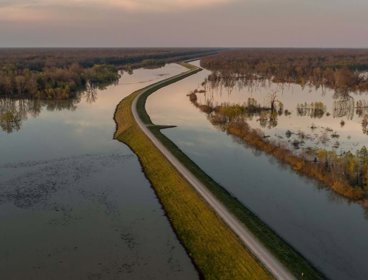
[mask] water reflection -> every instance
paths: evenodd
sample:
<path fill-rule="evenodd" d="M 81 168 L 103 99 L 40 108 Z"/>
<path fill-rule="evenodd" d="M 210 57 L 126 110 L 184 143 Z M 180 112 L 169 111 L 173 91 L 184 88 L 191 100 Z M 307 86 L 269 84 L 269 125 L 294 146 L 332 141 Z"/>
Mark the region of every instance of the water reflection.
<path fill-rule="evenodd" d="M 87 91 L 77 98 L 63 101 L 19 100 L 1 99 L 1 112 L 5 117 L 2 123 L 9 131 L 21 130 L 17 133 L 6 133 L 0 130 L 0 271 L 1 279 L 53 279 L 57 280 L 74 279 L 197 279 L 197 274 L 189 258 L 175 236 L 154 193 L 142 172 L 139 162 L 129 148 L 112 139 L 115 124 L 112 118 L 117 104 L 125 97 L 136 90 L 150 84 L 150 80 L 160 80 L 163 72 L 173 75 L 183 72 L 183 67 L 170 64 L 161 69 L 151 70 L 138 69 L 131 75 L 124 75 L 117 86 L 110 86 L 105 90 Z M 8 111 L 13 115 L 5 116 Z"/>
<path fill-rule="evenodd" d="M 96 102 L 98 94 L 98 91 L 104 90 L 110 84 L 102 84 L 97 86 L 88 85 L 86 90 L 79 93 L 73 98 L 58 100 L 28 99 L 0 98 L 0 126 L 3 131 L 7 133 L 15 132 L 20 130 L 24 121 L 28 119 L 29 117 L 34 118 L 38 117 L 42 110 L 44 109 L 48 111 L 60 111 L 64 110 L 73 111 L 77 109 L 77 105 L 83 100 L 90 104 Z M 117 82 L 112 84 L 117 85 Z"/>
<path fill-rule="evenodd" d="M 287 83 L 277 83 L 259 76 L 238 74 L 223 74 L 216 71 L 207 75 L 196 89 L 197 98 L 196 103 L 203 111 L 209 104 L 213 107 L 228 105 L 241 105 L 248 111 L 247 106 L 250 98 L 262 107 L 270 109 L 255 113 L 257 117 L 249 116 L 249 124 L 256 129 L 260 129 L 268 136 L 275 140 L 281 140 L 287 131 L 292 131 L 294 136 L 301 133 L 311 134 L 305 143 L 305 148 L 321 147 L 328 149 L 334 149 L 341 153 L 350 150 L 354 152 L 367 143 L 365 137 L 367 129 L 368 117 L 364 118 L 368 113 L 368 98 L 364 92 L 348 92 L 344 90 L 334 90 L 321 86 L 316 86 L 306 83 L 302 85 Z M 294 148 L 293 139 L 287 142 L 290 148 Z M 333 140 L 337 134 L 340 139 L 338 145 Z M 326 138 L 326 131 L 330 133 L 325 141 L 318 141 L 322 138 Z"/>
<path fill-rule="evenodd" d="M 22 123 L 30 117 L 34 118 L 38 117 L 44 107 L 48 111 L 57 111 L 66 110 L 73 111 L 77 108 L 77 104 L 80 102 L 80 98 L 71 99 L 63 100 L 54 100 L 22 99 L 0 98 L 0 126 L 4 132 L 10 133 L 21 130 Z M 90 94 L 86 95 L 90 99 Z"/>
<path fill-rule="evenodd" d="M 335 94 L 333 97 L 337 99 L 334 101 L 333 112 L 333 117 L 336 118 L 340 118 L 345 117 L 349 120 L 353 120 L 354 116 L 354 110 L 355 108 L 354 103 L 355 105 L 354 99 L 350 94 L 346 93 L 344 94 Z"/>
<path fill-rule="evenodd" d="M 309 259 L 331 279 L 367 279 L 368 269 L 366 264 L 368 245 L 366 238 L 368 231 L 366 212 L 361 206 L 343 199 L 307 178 L 298 175 L 287 166 L 278 164 L 275 159 L 244 144 L 224 133 L 208 121 L 208 114 L 201 113 L 189 100 L 187 95 L 195 89 L 207 91 L 197 93 L 197 104 L 215 107 L 224 103 L 230 105 L 248 106 L 248 98 L 252 97 L 262 106 L 269 107 L 269 96 L 274 90 L 278 90 L 278 97 L 284 105 L 283 115 L 277 115 L 278 124 L 276 128 L 262 128 L 257 120 L 259 117 L 255 116 L 247 121 L 253 126 L 262 129 L 269 135 L 285 136 L 289 130 L 291 139 L 302 137 L 307 142 L 307 137 L 326 133 L 329 138 L 339 127 L 340 137 L 339 141 L 346 140 L 346 135 L 351 135 L 355 142 L 366 143 L 366 135 L 362 134 L 361 120 L 355 114 L 352 120 L 333 118 L 333 91 L 321 87 L 316 91 L 302 90 L 300 86 L 284 84 L 282 88 L 277 85 L 262 81 L 252 82 L 258 86 L 244 86 L 240 91 L 236 86 L 231 93 L 221 85 L 212 91 L 208 84 L 204 87 L 203 81 L 208 78 L 209 71 L 205 70 L 193 76 L 160 90 L 148 99 L 147 109 L 153 122 L 157 124 L 175 124 L 176 128 L 162 131 L 168 137 L 210 176 L 222 185 L 305 256 Z M 328 109 L 322 119 L 298 116 L 296 112 L 297 104 L 323 102 Z M 341 127 L 340 122 L 343 120 L 347 123 Z M 299 133 L 303 127 L 305 133 Z M 286 109 L 291 112 L 285 114 Z M 275 133 L 277 127 L 279 133 Z M 356 95 L 351 94 L 356 99 Z"/>
<path fill-rule="evenodd" d="M 313 102 L 309 104 L 308 103 L 300 104 L 297 105 L 297 112 L 298 116 L 308 116 L 312 118 L 322 118 L 324 115 L 326 111 L 326 106 L 321 102 Z"/>

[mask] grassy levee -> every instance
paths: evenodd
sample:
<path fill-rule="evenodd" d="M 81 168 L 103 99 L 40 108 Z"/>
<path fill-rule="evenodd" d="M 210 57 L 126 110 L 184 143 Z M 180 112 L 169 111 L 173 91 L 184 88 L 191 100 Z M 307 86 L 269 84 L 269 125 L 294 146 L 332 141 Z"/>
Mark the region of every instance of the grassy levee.
<path fill-rule="evenodd" d="M 321 273 L 299 253 L 252 212 L 240 202 L 237 198 L 232 195 L 224 188 L 211 178 L 169 139 L 161 133 L 162 126 L 157 126 L 153 124 L 145 109 L 146 100 L 153 91 L 150 90 L 141 95 L 137 103 L 137 110 L 140 117 L 149 127 L 153 134 L 169 149 L 171 153 L 207 187 L 231 212 L 235 216 L 274 254 L 297 278 L 304 279 L 325 279 L 325 276 Z M 182 62 L 182 65 L 194 71 L 197 67 Z"/>
<path fill-rule="evenodd" d="M 114 116 L 117 126 L 114 138 L 125 143 L 138 155 L 145 173 L 152 185 L 177 235 L 197 267 L 202 278 L 209 279 L 271 279 L 270 274 L 242 244 L 235 234 L 230 230 L 193 188 L 172 165 L 143 132 L 135 121 L 131 109 L 134 99 L 143 91 L 145 96 L 164 86 L 174 82 L 199 71 L 198 69 L 193 69 L 183 74 L 133 93 L 121 101 L 117 108 Z"/>

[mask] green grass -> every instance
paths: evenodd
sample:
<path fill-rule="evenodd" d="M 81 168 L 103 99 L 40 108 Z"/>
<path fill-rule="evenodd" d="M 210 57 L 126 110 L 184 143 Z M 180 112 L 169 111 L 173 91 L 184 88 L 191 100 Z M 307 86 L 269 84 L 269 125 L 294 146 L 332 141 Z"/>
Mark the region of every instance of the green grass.
<path fill-rule="evenodd" d="M 195 175 L 227 208 L 232 213 L 258 238 L 260 242 L 264 244 L 297 278 L 305 279 L 325 279 L 325 277 L 315 268 L 300 254 L 284 240 L 280 237 L 268 226 L 252 212 L 241 203 L 237 198 L 233 196 L 225 189 L 210 177 L 184 153 L 170 140 L 160 132 L 159 128 L 153 126 L 150 129 L 155 135 L 183 165 Z M 304 276 L 301 278 L 302 272 Z"/>
<path fill-rule="evenodd" d="M 115 134 L 115 138 L 125 143 L 138 155 L 146 175 L 150 181 L 174 229 L 202 276 L 206 279 L 272 279 L 270 275 L 251 253 L 245 248 L 237 237 L 172 165 L 141 130 L 135 121 L 131 111 L 131 106 L 135 97 L 143 91 L 144 95 L 139 99 L 138 106 L 140 113 L 144 111 L 144 101 L 149 94 L 162 87 L 196 73 L 199 69 L 193 69 L 183 74 L 133 93 L 127 97 L 118 105 L 114 116 L 117 126 Z M 146 121 L 150 121 L 148 115 L 142 117 Z M 152 128 L 159 132 L 157 128 Z M 143 111 L 141 107 L 143 103 Z"/>

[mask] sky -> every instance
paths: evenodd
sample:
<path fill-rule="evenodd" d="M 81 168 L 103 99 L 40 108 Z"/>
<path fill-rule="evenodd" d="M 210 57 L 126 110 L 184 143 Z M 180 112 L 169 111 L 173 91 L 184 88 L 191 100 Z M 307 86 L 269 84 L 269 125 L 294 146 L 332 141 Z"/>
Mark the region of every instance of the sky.
<path fill-rule="evenodd" d="M 0 47 L 337 47 L 368 48 L 368 0 L 0 0 Z"/>

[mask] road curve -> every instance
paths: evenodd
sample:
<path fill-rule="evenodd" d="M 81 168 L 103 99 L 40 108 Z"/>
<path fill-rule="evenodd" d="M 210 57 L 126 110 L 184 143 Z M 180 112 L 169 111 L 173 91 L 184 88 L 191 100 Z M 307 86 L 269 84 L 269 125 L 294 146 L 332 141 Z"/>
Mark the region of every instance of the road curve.
<path fill-rule="evenodd" d="M 192 186 L 213 209 L 217 215 L 221 217 L 222 219 L 233 231 L 245 245 L 258 259 L 275 278 L 282 280 L 296 279 L 280 261 L 274 257 L 242 223 L 230 213 L 224 205 L 215 198 L 215 196 L 174 156 L 171 153 L 153 134 L 140 118 L 137 109 L 137 101 L 141 95 L 151 88 L 151 85 L 140 92 L 135 98 L 132 104 L 131 110 L 134 118 L 140 128 L 152 142 Z"/>

